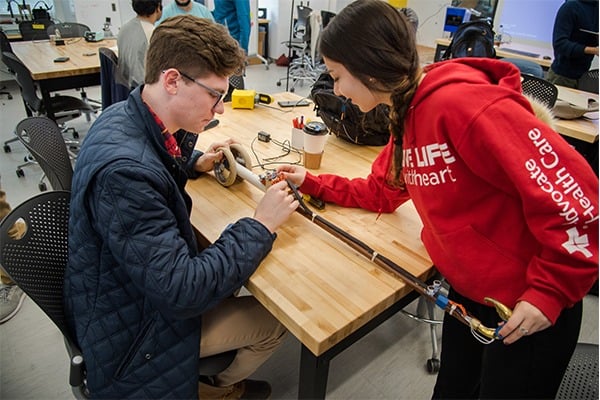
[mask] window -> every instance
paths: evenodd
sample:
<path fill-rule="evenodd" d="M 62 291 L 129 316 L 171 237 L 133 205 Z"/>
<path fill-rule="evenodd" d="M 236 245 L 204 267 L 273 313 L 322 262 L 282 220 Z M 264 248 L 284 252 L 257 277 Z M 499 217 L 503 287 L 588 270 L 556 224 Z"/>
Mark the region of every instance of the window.
<path fill-rule="evenodd" d="M 8 0 L 0 3 L 0 14 L 4 17 L 14 18 L 19 20 L 27 19 L 31 19 L 38 16 L 38 11 L 33 11 L 37 9 L 42 13 L 46 12 L 50 14 L 50 17 L 53 17 L 54 0 Z"/>

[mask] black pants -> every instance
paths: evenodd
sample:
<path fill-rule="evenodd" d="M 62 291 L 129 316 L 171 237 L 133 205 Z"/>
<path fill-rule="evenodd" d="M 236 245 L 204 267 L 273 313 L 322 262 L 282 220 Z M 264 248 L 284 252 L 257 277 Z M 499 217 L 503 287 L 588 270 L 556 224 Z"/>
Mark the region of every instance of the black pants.
<path fill-rule="evenodd" d="M 444 318 L 442 338 L 441 366 L 434 390 L 433 399 L 554 399 L 557 391 L 578 339 L 582 316 L 582 304 L 580 300 L 574 307 L 563 310 L 555 325 L 542 331 L 523 338 L 510 345 L 506 345 L 500 340 L 487 345 L 479 343 L 471 334 L 470 329 L 448 314 Z M 449 298 L 464 305 L 467 310 L 487 327 L 495 327 L 499 318 L 494 308 L 481 305 L 459 295 L 451 289 Z"/>

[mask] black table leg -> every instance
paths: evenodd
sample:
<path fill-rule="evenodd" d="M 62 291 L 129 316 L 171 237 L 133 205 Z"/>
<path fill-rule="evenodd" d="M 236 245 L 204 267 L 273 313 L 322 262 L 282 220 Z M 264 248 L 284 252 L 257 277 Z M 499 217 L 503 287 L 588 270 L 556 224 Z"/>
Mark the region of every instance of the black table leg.
<path fill-rule="evenodd" d="M 298 399 L 325 399 L 330 360 L 326 357 L 321 356 L 319 357 L 314 355 L 306 346 L 302 345 L 301 354 Z"/>

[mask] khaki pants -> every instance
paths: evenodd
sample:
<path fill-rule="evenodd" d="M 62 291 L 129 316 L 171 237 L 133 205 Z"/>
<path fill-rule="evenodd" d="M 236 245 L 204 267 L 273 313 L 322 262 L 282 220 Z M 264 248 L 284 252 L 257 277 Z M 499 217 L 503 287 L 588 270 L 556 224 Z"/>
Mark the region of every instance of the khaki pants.
<path fill-rule="evenodd" d="M 557 74 L 551 69 L 549 69 L 547 73 L 547 77 L 546 79 L 550 82 L 556 85 L 563 86 L 571 88 L 577 88 L 578 82 L 576 79 L 568 78 L 561 75 Z"/>
<path fill-rule="evenodd" d="M 246 379 L 261 365 L 269 358 L 281 343 L 287 331 L 253 296 L 229 297 L 202 316 L 202 330 L 200 348 L 201 356 L 205 357 L 231 350 L 238 349 L 237 354 L 232 363 L 226 370 L 213 377 L 216 385 L 221 387 L 228 386 Z"/>

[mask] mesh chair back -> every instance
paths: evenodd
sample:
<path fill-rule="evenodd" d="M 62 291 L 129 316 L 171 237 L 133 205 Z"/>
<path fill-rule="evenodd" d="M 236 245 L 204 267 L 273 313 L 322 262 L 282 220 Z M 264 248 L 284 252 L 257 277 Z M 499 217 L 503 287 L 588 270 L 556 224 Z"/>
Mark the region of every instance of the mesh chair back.
<path fill-rule="evenodd" d="M 578 343 L 570 361 L 558 391 L 556 398 L 561 400 L 572 399 L 583 400 L 592 399 L 597 400 L 599 395 L 598 388 L 599 383 L 598 354 L 598 344 Z"/>
<path fill-rule="evenodd" d="M 556 86 L 547 80 L 527 74 L 522 74 L 522 80 L 521 84 L 523 93 L 528 95 L 540 101 L 550 109 L 554 108 L 558 95 L 558 90 Z"/>
<path fill-rule="evenodd" d="M 22 40 L 26 41 L 39 40 L 46 40 L 50 38 L 47 32 L 48 26 L 52 25 L 52 21 L 43 19 L 45 20 L 23 21 L 19 23 L 19 30 L 22 37 Z"/>
<path fill-rule="evenodd" d="M 67 324 L 63 306 L 63 297 L 64 275 L 68 260 L 68 228 L 70 197 L 70 191 L 46 191 L 30 198 L 11 211 L 0 223 L 0 264 L 12 279 L 42 310 L 62 332 L 70 358 L 69 382 L 76 398 L 89 398 L 85 381 L 85 364 L 79 348 Z M 11 229 L 17 222 L 24 223 L 25 231 L 22 237 L 15 237 Z"/>
<path fill-rule="evenodd" d="M 578 81 L 578 89 L 583 91 L 599 94 L 599 69 L 594 69 L 586 72 Z"/>
<path fill-rule="evenodd" d="M 71 38 L 84 37 L 86 32 L 91 30 L 87 25 L 79 23 L 71 22 L 66 22 L 62 23 L 53 24 L 47 27 L 46 31 L 48 35 L 55 35 L 58 29 L 61 38 Z"/>
<path fill-rule="evenodd" d="M 15 132 L 17 136 L 33 157 L 39 164 L 46 176 L 51 186 L 55 190 L 70 190 L 73 173 L 71 162 L 65 142 L 60 129 L 55 122 L 46 117 L 31 117 L 25 119 L 18 123 Z"/>
<path fill-rule="evenodd" d="M 310 26 L 309 17 L 312 12 L 312 8 L 298 4 L 297 9 L 297 19 L 294 25 L 294 37 L 301 40 L 305 42 L 310 42 Z"/>
<path fill-rule="evenodd" d="M 63 290 L 64 274 L 68 258 L 67 246 L 70 192 L 64 191 L 49 191 L 34 196 L 19 205 L 0 222 L 0 263 L 8 274 L 27 295 L 44 311 L 62 332 L 66 337 L 70 336 L 63 309 Z M 12 238 L 9 233 L 10 229 L 18 221 L 24 222 L 26 230 L 22 238 Z"/>
<path fill-rule="evenodd" d="M 233 90 L 238 89 L 245 89 L 245 85 L 243 73 L 239 75 L 234 75 L 230 76 L 229 80 L 229 84 L 227 93 L 224 97 L 222 101 L 227 102 L 231 101 L 231 98 Z"/>

